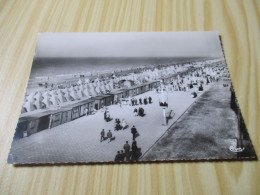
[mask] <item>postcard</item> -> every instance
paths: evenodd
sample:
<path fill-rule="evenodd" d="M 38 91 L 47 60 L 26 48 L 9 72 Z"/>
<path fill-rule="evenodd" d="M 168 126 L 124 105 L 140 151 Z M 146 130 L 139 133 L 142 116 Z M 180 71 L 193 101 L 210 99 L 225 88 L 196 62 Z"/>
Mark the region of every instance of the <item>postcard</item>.
<path fill-rule="evenodd" d="M 252 144 L 237 101 L 223 53 L 219 33 L 212 31 L 196 31 L 194 32 L 147 32 L 103 33 L 39 33 L 30 75 L 22 108 L 7 161 L 11 164 L 47 164 L 70 163 L 104 163 L 178 161 L 244 160 L 257 158 Z"/>

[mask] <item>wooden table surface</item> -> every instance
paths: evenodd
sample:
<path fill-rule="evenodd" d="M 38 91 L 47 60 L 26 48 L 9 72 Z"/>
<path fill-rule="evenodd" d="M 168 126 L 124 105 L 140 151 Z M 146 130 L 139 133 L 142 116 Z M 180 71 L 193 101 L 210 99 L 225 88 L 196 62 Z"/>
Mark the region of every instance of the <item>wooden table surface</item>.
<path fill-rule="evenodd" d="M 158 0 L 116 0 L 112 1 L 98 0 L 85 1 L 81 0 L 66 1 L 36 0 L 1 0 L 0 5 L 0 105 L 1 109 L 0 118 L 0 194 L 117 194 L 216 194 L 260 194 L 260 165 L 258 161 L 236 162 L 162 163 L 158 164 L 114 165 L 71 165 L 49 166 L 25 166 L 21 167 L 5 164 L 22 104 L 29 75 L 38 32 L 119 32 L 154 31 L 200 31 L 209 30 L 220 31 L 227 63 L 243 115 L 258 156 L 260 156 L 260 92 L 259 88 L 260 66 L 260 1 L 244 0 L 203 0 L 176 1 Z"/>

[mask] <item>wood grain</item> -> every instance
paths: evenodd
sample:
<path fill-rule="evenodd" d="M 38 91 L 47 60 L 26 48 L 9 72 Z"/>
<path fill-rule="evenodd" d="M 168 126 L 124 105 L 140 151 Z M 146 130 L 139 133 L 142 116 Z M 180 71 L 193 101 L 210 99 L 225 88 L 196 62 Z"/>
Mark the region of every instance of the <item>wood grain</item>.
<path fill-rule="evenodd" d="M 0 5 L 0 103 L 1 108 L 0 119 L 0 194 L 176 194 L 260 194 L 260 165 L 258 161 L 250 162 L 214 162 L 192 163 L 168 163 L 152 164 L 124 165 L 78 165 L 18 167 L 5 164 L 22 104 L 31 66 L 38 32 L 97 32 L 170 31 L 193 31 L 214 30 L 219 31 L 223 41 L 224 51 L 231 76 L 243 115 L 258 156 L 260 143 L 260 84 L 259 80 L 260 74 L 260 24 L 259 19 L 260 1 L 244 0 L 230 0 L 226 1 L 206 0 L 173 1 L 163 0 L 131 0 L 127 1 L 119 0 L 93 0 L 89 1 L 77 0 L 70 1 L 32 0 L 1 0 Z"/>

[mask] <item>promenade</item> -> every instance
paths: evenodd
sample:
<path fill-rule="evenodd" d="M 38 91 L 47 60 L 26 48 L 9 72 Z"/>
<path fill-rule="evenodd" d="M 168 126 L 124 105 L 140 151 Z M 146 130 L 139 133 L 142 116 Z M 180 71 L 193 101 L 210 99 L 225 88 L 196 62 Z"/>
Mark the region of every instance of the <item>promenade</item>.
<path fill-rule="evenodd" d="M 141 148 L 143 153 L 149 149 L 165 132 L 187 109 L 196 99 L 191 97 L 191 91 L 175 91 L 168 94 L 169 106 L 166 111 L 174 110 L 175 114 L 173 118 L 169 120 L 168 125 L 164 126 L 162 109 L 159 105 L 160 94 L 153 91 L 150 91 L 134 97 L 137 99 L 152 96 L 152 104 L 134 106 L 126 105 L 112 105 L 108 107 L 111 117 L 118 118 L 122 121 L 123 117 L 125 119 L 129 126 L 126 130 L 114 131 L 114 120 L 107 122 L 104 119 L 104 110 L 99 110 L 93 115 L 82 117 L 78 119 L 58 126 L 53 128 L 42 131 L 25 138 L 19 140 L 14 143 L 10 151 L 9 160 L 15 163 L 24 162 L 46 163 L 49 162 L 94 162 L 113 161 L 118 150 L 123 150 L 123 146 L 127 140 L 131 145 L 132 141 L 131 127 L 135 125 L 140 136 L 136 138 L 137 146 Z M 106 141 L 100 142 L 100 133 L 103 128 L 106 133 L 111 130 L 116 139 L 109 143 Z M 139 117 L 134 115 L 134 108 L 144 107 L 145 113 L 145 117 Z M 206 92 L 214 83 L 209 84 L 211 85 L 206 85 L 204 89 Z M 202 95 L 205 91 L 198 93 L 198 96 Z"/>
<path fill-rule="evenodd" d="M 197 159 L 195 160 L 204 159 L 229 159 L 236 158 L 237 154 L 229 150 L 230 145 L 236 144 L 236 138 L 238 138 L 238 127 L 236 114 L 234 112 L 230 107 L 230 87 L 223 87 L 223 82 L 219 81 L 197 99 L 189 109 L 184 114 L 143 156 L 141 160 L 150 160 L 154 159 L 161 160 L 186 160 Z"/>

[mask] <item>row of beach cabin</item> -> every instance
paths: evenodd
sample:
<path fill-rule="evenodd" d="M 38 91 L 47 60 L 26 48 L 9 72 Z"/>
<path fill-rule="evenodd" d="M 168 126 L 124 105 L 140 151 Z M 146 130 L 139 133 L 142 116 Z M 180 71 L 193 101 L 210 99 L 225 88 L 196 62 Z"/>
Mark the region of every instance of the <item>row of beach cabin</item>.
<path fill-rule="evenodd" d="M 134 97 L 135 96 L 146 92 L 156 88 L 160 85 L 160 81 L 153 81 L 151 82 L 143 83 L 143 84 L 122 89 L 118 89 L 107 94 L 101 95 L 96 96 L 86 100 L 80 101 L 80 102 L 64 106 L 59 109 L 55 110 L 49 110 L 20 117 L 17 125 L 15 134 L 14 138 L 14 142 L 24 137 L 26 137 L 43 130 L 49 129 L 71 121 L 79 118 L 86 115 L 90 115 L 94 113 L 94 111 L 110 105 L 119 103 L 122 98 Z"/>

